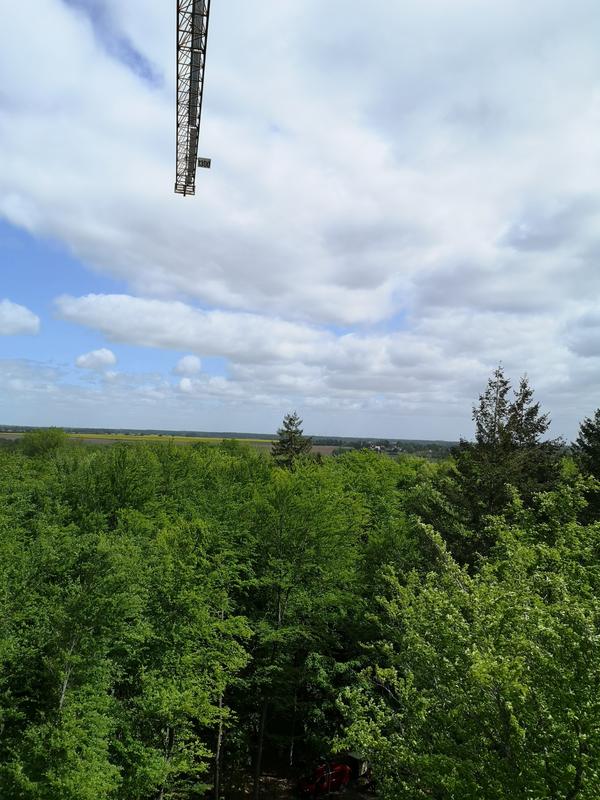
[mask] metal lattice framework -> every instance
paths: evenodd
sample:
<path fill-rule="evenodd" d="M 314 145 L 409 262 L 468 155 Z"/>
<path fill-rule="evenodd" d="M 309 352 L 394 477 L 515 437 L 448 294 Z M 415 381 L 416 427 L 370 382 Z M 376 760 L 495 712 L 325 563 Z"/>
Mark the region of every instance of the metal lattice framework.
<path fill-rule="evenodd" d="M 194 195 L 198 152 L 198 143 L 203 97 L 205 62 L 210 10 L 210 0 L 178 0 L 177 59 L 177 139 L 175 192 L 184 195 Z"/>

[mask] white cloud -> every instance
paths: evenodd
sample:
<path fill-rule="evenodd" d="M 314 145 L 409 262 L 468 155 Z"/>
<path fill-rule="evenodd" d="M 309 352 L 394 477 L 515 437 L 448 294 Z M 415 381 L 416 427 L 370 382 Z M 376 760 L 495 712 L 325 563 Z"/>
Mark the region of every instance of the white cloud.
<path fill-rule="evenodd" d="M 124 295 L 88 295 L 80 298 L 62 297 L 56 302 L 60 315 L 69 321 L 99 330 L 110 340 L 141 346 L 191 350 L 203 356 L 216 356 L 226 359 L 231 381 L 206 376 L 201 380 L 191 380 L 189 375 L 183 378 L 179 388 L 188 393 L 199 387 L 210 393 L 223 392 L 229 397 L 236 392 L 275 397 L 330 397 L 333 408 L 338 401 L 361 402 L 380 395 L 387 396 L 399 409 L 414 408 L 420 402 L 429 404 L 441 394 L 441 385 L 445 386 L 448 398 L 456 394 L 458 385 L 468 376 L 483 377 L 487 365 L 473 353 L 464 352 L 454 356 L 446 352 L 444 334 L 433 329 L 430 333 L 424 328 L 419 336 L 410 331 L 362 334 L 337 334 L 323 327 L 281 321 L 264 316 L 229 312 L 206 312 L 178 302 L 147 300 Z"/>
<path fill-rule="evenodd" d="M 191 355 L 187 355 L 180 359 L 175 368 L 175 373 L 180 375 L 189 376 L 198 374 L 201 370 L 202 366 L 201 361 L 197 356 Z"/>
<path fill-rule="evenodd" d="M 111 340 L 146 347 L 195 351 L 200 356 L 215 356 L 225 359 L 227 378 L 191 372 L 180 371 L 179 393 L 226 404 L 242 401 L 289 407 L 306 407 L 328 413 L 335 428 L 340 408 L 354 414 L 363 430 L 372 415 L 408 420 L 424 414 L 432 430 L 440 420 L 451 426 L 445 436 L 471 435 L 470 408 L 494 366 L 501 360 L 514 380 L 527 371 L 542 401 L 562 425 L 555 432 L 574 435 L 576 421 L 595 404 L 600 386 L 600 372 L 586 368 L 591 349 L 580 344 L 584 335 L 593 341 L 597 315 L 578 310 L 580 321 L 573 326 L 574 309 L 568 304 L 560 315 L 541 310 L 533 314 L 483 309 L 479 312 L 439 307 L 415 320 L 408 320 L 404 330 L 339 333 L 328 328 L 233 312 L 207 312 L 179 302 L 142 299 L 124 295 L 88 295 L 80 298 L 63 297 L 58 300 L 59 313 L 67 320 L 98 330 Z M 428 435 L 421 428 L 417 435 Z"/>
<path fill-rule="evenodd" d="M 40 320 L 36 315 L 24 306 L 14 303 L 7 299 L 0 300 L 0 335 L 38 334 L 40 327 Z"/>
<path fill-rule="evenodd" d="M 75 362 L 77 367 L 84 369 L 96 371 L 104 371 L 109 367 L 115 365 L 117 361 L 115 354 L 110 350 L 106 348 L 103 348 L 80 355 Z M 116 373 L 109 371 L 106 375 L 114 379 Z"/>
<path fill-rule="evenodd" d="M 173 53 L 167 32 L 174 24 L 172 9 L 157 1 L 103 2 L 113 35 L 126 37 L 164 82 L 145 81 L 114 53 L 86 18 L 57 0 L 39 0 L 35 15 L 45 24 L 32 30 L 27 8 L 16 5 L 0 24 L 0 72 L 17 76 L 0 98 L 0 148 L 7 164 L 0 174 L 0 215 L 32 232 L 60 240 L 96 271 L 124 282 L 123 294 L 60 299 L 61 316 L 100 331 L 111 341 L 225 358 L 228 378 L 210 385 L 210 376 L 176 367 L 178 400 L 203 396 L 226 404 L 243 395 L 266 404 L 299 400 L 328 414 L 334 427 L 337 408 L 349 408 L 366 428 L 373 413 L 463 414 L 466 427 L 448 433 L 469 433 L 468 406 L 495 363 L 502 359 L 513 376 L 527 371 L 549 405 L 570 428 L 600 393 L 600 376 L 593 363 L 600 336 L 591 322 L 600 294 L 600 173 L 592 167 L 600 161 L 600 51 L 597 46 L 600 5 L 592 0 L 488 0 L 409 0 L 405 3 L 328 1 L 326 14 L 317 0 L 295 3 L 266 0 L 258 8 L 239 0 L 213 8 L 201 150 L 213 158 L 213 171 L 200 173 L 196 199 L 173 196 Z M 41 75 L 21 47 L 25 35 L 45 67 Z"/>
<path fill-rule="evenodd" d="M 560 303 L 565 284 L 573 297 L 581 280 L 554 280 L 584 258 L 580 244 L 592 246 L 600 237 L 600 178 L 588 166 L 599 158 L 600 62 L 594 32 L 600 21 L 600 8 L 589 0 L 532 0 L 525 11 L 518 0 L 482 4 L 467 0 L 414 0 L 400 6 L 377 0 L 368 7 L 332 1 L 325 16 L 316 0 L 294 7 L 269 0 L 259 10 L 239 1 L 214 12 L 202 149 L 214 157 L 214 170 L 199 176 L 198 197 L 189 201 L 172 195 L 173 55 L 164 32 L 174 25 L 171 11 L 159 3 L 106 3 L 113 30 L 124 34 L 166 80 L 163 88 L 143 81 L 101 45 L 87 20 L 55 0 L 41 0 L 37 13 L 53 37 L 32 32 L 25 9 L 15 9 L 3 24 L 0 63 L 20 78 L 6 90 L 8 124 L 0 134 L 0 144 L 9 157 L 0 180 L 6 217 L 34 231 L 56 235 L 100 270 L 128 281 L 134 291 L 170 297 L 184 294 L 209 306 L 346 324 L 379 321 L 401 311 L 418 312 L 438 283 L 450 279 L 467 263 L 490 279 L 506 307 L 524 302 L 523 278 L 553 271 L 542 290 L 546 304 Z M 19 43 L 25 30 L 47 68 L 40 77 L 23 56 Z M 593 200 L 580 221 L 569 216 L 568 208 Z M 551 267 L 542 250 L 550 245 L 557 251 Z M 464 303 L 478 303 L 483 292 L 469 291 Z M 596 270 L 590 261 L 579 268 L 590 279 Z M 44 148 L 43 164 L 29 157 Z"/>
<path fill-rule="evenodd" d="M 178 350 L 187 349 L 201 355 L 221 355 L 243 361 L 253 361 L 296 358 L 314 351 L 314 346 L 322 344 L 323 334 L 317 329 L 301 324 L 249 313 L 199 310 L 181 302 L 143 299 L 125 295 L 106 295 L 93 294 L 82 297 L 61 296 L 57 301 L 58 312 L 65 319 L 100 330 L 112 341 Z"/>

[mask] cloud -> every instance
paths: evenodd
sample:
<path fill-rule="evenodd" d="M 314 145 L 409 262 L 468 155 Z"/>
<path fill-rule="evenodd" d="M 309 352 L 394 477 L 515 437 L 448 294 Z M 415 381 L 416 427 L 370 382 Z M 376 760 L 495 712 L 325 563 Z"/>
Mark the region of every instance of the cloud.
<path fill-rule="evenodd" d="M 57 309 L 64 319 L 100 330 L 112 341 L 176 350 L 187 349 L 201 355 L 221 355 L 243 361 L 258 361 L 296 358 L 313 350 L 315 344 L 321 344 L 324 335 L 309 326 L 254 314 L 219 311 L 204 311 L 180 302 L 144 299 L 126 295 L 107 295 L 92 294 L 81 297 L 61 296 L 57 301 Z"/>
<path fill-rule="evenodd" d="M 32 312 L 24 306 L 14 303 L 7 299 L 4 299 L 0 301 L 0 335 L 38 334 L 40 327 L 40 319 Z"/>
<path fill-rule="evenodd" d="M 128 67 L 137 75 L 151 84 L 157 84 L 160 80 L 155 66 L 138 50 L 129 37 L 119 30 L 115 22 L 114 16 L 111 12 L 110 4 L 101 0 L 62 0 L 66 6 L 73 8 L 85 16 L 91 24 L 95 35 L 99 43 L 109 55 L 115 58 Z"/>
<path fill-rule="evenodd" d="M 125 295 L 87 295 L 79 298 L 64 296 L 57 300 L 58 313 L 66 320 L 98 330 L 110 340 L 132 345 L 178 350 L 187 349 L 201 356 L 225 358 L 230 380 L 207 375 L 198 380 L 188 369 L 196 363 L 184 361 L 188 372 L 178 386 L 187 393 L 197 390 L 229 397 L 238 394 L 276 398 L 330 398 L 331 408 L 341 401 L 359 405 L 381 395 L 398 408 L 415 408 L 420 402 L 428 405 L 439 396 L 441 383 L 446 386 L 448 401 L 465 375 L 485 376 L 486 365 L 467 352 L 454 356 L 445 352 L 444 337 L 435 332 L 416 335 L 409 331 L 373 334 L 338 333 L 326 328 L 307 324 L 293 323 L 258 315 L 218 311 L 207 312 L 179 302 L 141 299 Z"/>
<path fill-rule="evenodd" d="M 177 364 L 174 370 L 176 374 L 187 376 L 198 374 L 201 370 L 202 366 L 201 361 L 197 356 L 192 355 L 188 355 L 181 358 Z"/>
<path fill-rule="evenodd" d="M 595 309 L 583 313 L 576 319 L 570 321 L 567 337 L 570 350 L 574 353 L 586 359 L 596 359 L 600 358 L 600 313 Z"/>
<path fill-rule="evenodd" d="M 117 361 L 115 354 L 106 347 L 80 355 L 76 360 L 76 366 L 83 369 L 98 371 L 104 371 L 109 367 L 115 365 Z M 116 375 L 112 372 L 106 373 L 112 378 Z"/>
<path fill-rule="evenodd" d="M 315 31 L 316 0 L 295 7 L 269 0 L 258 10 L 242 3 L 213 11 L 202 150 L 213 156 L 214 170 L 201 176 L 197 198 L 185 201 L 172 195 L 173 86 L 158 88 L 138 79 L 128 63 L 108 52 L 102 38 L 115 31 L 165 75 L 173 72 L 173 55 L 166 32 L 175 25 L 171 11 L 158 3 L 75 2 L 93 23 L 56 0 L 40 0 L 39 13 L 53 37 L 31 32 L 26 11 L 17 9 L 4 27 L 0 60 L 20 77 L 17 85 L 5 87 L 4 102 L 11 122 L 0 135 L 8 166 L 0 178 L 5 216 L 33 231 L 58 237 L 95 268 L 127 282 L 132 292 L 169 298 L 184 296 L 203 305 L 330 324 L 370 324 L 404 313 L 417 314 L 430 293 L 421 286 L 424 274 L 430 287 L 466 264 L 493 276 L 507 309 L 519 304 L 525 293 L 515 275 L 540 274 L 539 254 L 552 248 L 565 271 L 575 258 L 574 238 L 591 246 L 600 239 L 600 208 L 588 199 L 600 195 L 600 179 L 586 166 L 599 158 L 597 90 L 600 62 L 593 33 L 600 20 L 600 8 L 587 0 L 549 4 L 533 0 L 525 11 L 516 0 L 479 5 L 470 0 L 414 0 L 399 7 L 378 0 L 355 15 L 335 0 Z M 41 78 L 26 62 L 18 45 L 26 30 L 47 69 Z M 509 250 L 518 252 L 518 265 L 502 277 Z M 544 289 L 550 303 L 562 301 L 562 286 Z M 44 163 L 32 162 L 29 154 L 44 147 Z M 591 262 L 578 275 L 592 275 Z"/>
<path fill-rule="evenodd" d="M 173 81 L 148 81 L 143 69 L 159 76 L 173 75 L 173 9 L 158 1 L 68 0 L 78 11 L 57 0 L 39 0 L 35 14 L 45 24 L 32 28 L 27 8 L 16 5 L 0 27 L 0 72 L 17 76 L 0 94 L 0 148 L 7 162 L 0 174 L 0 215 L 35 234 L 58 240 L 102 278 L 118 279 L 121 294 L 62 298 L 57 306 L 63 318 L 101 332 L 107 340 L 194 354 L 225 359 L 227 376 L 214 384 L 209 374 L 175 372 L 182 380 L 150 392 L 172 392 L 178 403 L 210 397 L 216 403 L 304 403 L 337 423 L 336 409 L 349 409 L 365 430 L 374 416 L 422 413 L 432 426 L 448 413 L 453 434 L 469 432 L 469 403 L 500 359 L 514 376 L 527 371 L 546 402 L 570 430 L 600 392 L 600 377 L 592 365 L 600 337 L 590 321 L 600 297 L 600 174 L 592 167 L 600 160 L 600 51 L 597 46 L 600 6 L 592 0 L 489 0 L 409 0 L 401 5 L 379 0 L 363 5 L 331 0 L 324 15 L 317 0 L 294 4 L 265 0 L 258 8 L 240 0 L 213 6 L 201 150 L 214 158 L 212 171 L 200 173 L 195 199 L 173 196 Z M 40 72 L 20 45 L 25 37 L 45 69 Z M 141 73 L 135 53 L 145 60 Z"/>
<path fill-rule="evenodd" d="M 110 340 L 143 347 L 193 351 L 199 356 L 224 358 L 225 376 L 179 370 L 178 393 L 207 402 L 212 401 L 222 404 L 261 403 L 264 408 L 306 407 L 331 416 L 330 425 L 337 426 L 339 409 L 353 415 L 361 426 L 373 424 L 373 419 L 425 419 L 432 430 L 439 424 L 452 426 L 445 436 L 470 435 L 470 408 L 494 366 L 502 361 L 514 380 L 527 371 L 542 400 L 562 427 L 555 432 L 573 435 L 576 421 L 597 401 L 600 374 L 585 366 L 597 336 L 597 315 L 567 307 L 559 314 L 544 309 L 528 313 L 483 308 L 475 314 L 470 308 L 434 307 L 417 319 L 407 320 L 402 330 L 345 333 L 321 326 L 287 322 L 264 316 L 230 312 L 208 312 L 180 302 L 141 299 L 125 295 L 88 295 L 80 298 L 61 297 L 56 307 L 66 320 L 98 330 Z M 414 432 L 411 426 L 405 434 L 426 435 L 426 427 Z"/>

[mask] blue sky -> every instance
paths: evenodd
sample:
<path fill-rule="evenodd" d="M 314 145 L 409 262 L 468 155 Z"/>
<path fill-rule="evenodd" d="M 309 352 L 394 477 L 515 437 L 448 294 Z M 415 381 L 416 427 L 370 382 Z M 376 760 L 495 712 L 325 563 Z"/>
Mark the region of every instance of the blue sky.
<path fill-rule="evenodd" d="M 471 434 L 470 406 L 499 361 L 515 382 L 526 372 L 553 421 L 553 433 L 572 437 L 580 419 L 600 406 L 600 139 L 599 5 L 591 0 L 532 0 L 525 6 L 516 0 L 418 0 L 364 3 L 266 0 L 258 8 L 240 0 L 213 3 L 201 151 L 213 159 L 213 169 L 199 173 L 196 198 L 174 196 L 174 5 L 153 0 L 39 0 L 34 29 L 26 7 L 0 11 L 0 75 L 12 75 L 0 91 L 0 423 L 272 431 L 286 412 L 297 408 L 311 433 L 456 439 Z"/>
<path fill-rule="evenodd" d="M 0 358 L 21 358 L 46 362 L 68 370 L 72 380 L 79 381 L 86 377 L 74 367 L 76 358 L 83 353 L 106 347 L 105 337 L 93 330 L 87 329 L 60 318 L 55 311 L 55 298 L 67 290 L 70 294 L 83 295 L 93 292 L 110 294 L 123 292 L 125 283 L 102 276 L 88 269 L 68 253 L 60 243 L 35 237 L 6 223 L 0 223 L 0 248 L 10 261 L 11 267 L 3 278 L 3 295 L 33 311 L 41 320 L 41 336 L 21 335 L 0 337 Z M 158 371 L 166 373 L 175 367 L 177 356 L 171 352 L 119 344 L 111 346 L 117 357 L 121 369 L 133 372 L 147 372 Z"/>
<path fill-rule="evenodd" d="M 0 222 L 0 249 L 8 267 L 2 278 L 2 294 L 16 303 L 24 305 L 41 318 L 43 327 L 43 336 L 18 335 L 10 337 L 0 337 L 0 357 L 5 358 L 25 358 L 71 364 L 83 349 L 91 350 L 103 344 L 102 338 L 97 333 L 74 326 L 70 323 L 57 318 L 53 311 L 54 298 L 63 292 L 66 285 L 75 294 L 86 294 L 92 291 L 119 291 L 119 283 L 88 271 L 70 255 L 60 243 L 35 237 L 28 233 L 5 222 Z"/>

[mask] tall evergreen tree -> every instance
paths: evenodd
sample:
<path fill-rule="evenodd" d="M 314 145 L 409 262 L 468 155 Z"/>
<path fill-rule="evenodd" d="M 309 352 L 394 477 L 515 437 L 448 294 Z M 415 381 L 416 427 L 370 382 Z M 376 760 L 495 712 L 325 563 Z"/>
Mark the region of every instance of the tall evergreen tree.
<path fill-rule="evenodd" d="M 454 454 L 457 468 L 456 487 L 459 493 L 451 498 L 465 509 L 467 525 L 476 530 L 483 528 L 482 521 L 487 515 L 499 513 L 508 499 L 506 485 L 509 481 L 508 465 L 510 448 L 509 421 L 511 408 L 509 398 L 511 387 L 510 381 L 505 375 L 502 366 L 498 366 L 488 381 L 485 391 L 479 397 L 479 403 L 472 408 L 472 417 L 475 424 L 475 442 L 461 441 Z M 470 553 L 462 553 L 460 543 L 453 543 L 456 555 L 461 559 L 470 557 Z M 479 542 L 478 548 L 487 548 L 487 543 Z"/>
<path fill-rule="evenodd" d="M 593 418 L 585 418 L 580 424 L 578 435 L 576 441 L 573 445 L 573 452 L 576 459 L 583 471 L 600 479 L 600 408 L 595 411 Z"/>
<path fill-rule="evenodd" d="M 504 443 L 510 412 L 508 396 L 511 386 L 510 381 L 505 377 L 503 367 L 499 365 L 488 382 L 486 389 L 479 397 L 479 404 L 473 407 L 473 418 L 476 428 L 475 436 L 477 444 L 481 447 L 488 447 L 495 448 Z"/>
<path fill-rule="evenodd" d="M 465 523 L 474 533 L 473 542 L 449 542 L 456 556 L 461 560 L 470 560 L 475 553 L 486 553 L 494 541 L 485 531 L 487 518 L 503 511 L 510 499 L 510 486 L 515 487 L 527 504 L 537 492 L 552 489 L 558 479 L 562 440 L 543 440 L 550 424 L 549 415 L 541 412 L 539 402 L 534 402 L 534 393 L 526 376 L 522 377 L 518 388 L 510 399 L 511 384 L 500 365 L 492 375 L 473 412 L 475 427 L 475 442 L 461 441 L 454 454 L 457 472 L 450 496 L 452 501 L 462 507 L 465 513 Z"/>
<path fill-rule="evenodd" d="M 600 480 L 600 409 L 596 409 L 593 418 L 585 418 L 580 424 L 578 435 L 572 446 L 573 454 L 577 463 L 583 472 Z M 584 514 L 585 519 L 594 521 L 600 518 L 600 489 L 590 488 L 586 494 L 588 506 Z"/>
<path fill-rule="evenodd" d="M 520 381 L 519 389 L 515 391 L 515 397 L 509 408 L 508 415 L 508 431 L 511 443 L 515 447 L 530 447 L 539 445 L 542 437 L 548 430 L 550 423 L 549 414 L 541 414 L 540 409 L 540 403 L 533 401 L 533 390 L 530 386 L 527 376 L 523 376 Z"/>
<path fill-rule="evenodd" d="M 279 464 L 289 468 L 297 457 L 309 453 L 312 447 L 312 440 L 303 435 L 302 420 L 295 411 L 291 414 L 287 414 L 284 418 L 282 426 L 277 432 L 279 438 L 273 445 L 272 450 L 272 454 Z"/>

